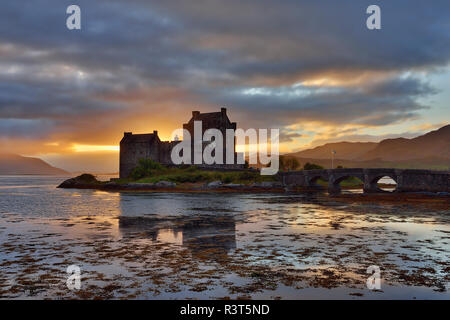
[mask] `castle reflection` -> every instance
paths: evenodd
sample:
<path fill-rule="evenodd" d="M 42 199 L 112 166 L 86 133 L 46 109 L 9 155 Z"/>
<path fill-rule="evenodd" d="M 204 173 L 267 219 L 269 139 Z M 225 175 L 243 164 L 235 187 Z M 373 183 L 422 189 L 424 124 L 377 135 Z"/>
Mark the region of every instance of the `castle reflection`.
<path fill-rule="evenodd" d="M 124 238 L 145 238 L 161 242 L 179 244 L 189 249 L 193 255 L 204 255 L 209 252 L 210 258 L 216 258 L 220 256 L 227 255 L 230 250 L 236 248 L 236 225 L 234 217 L 230 215 L 198 214 L 187 215 L 174 217 L 140 216 L 119 216 L 119 231 Z"/>

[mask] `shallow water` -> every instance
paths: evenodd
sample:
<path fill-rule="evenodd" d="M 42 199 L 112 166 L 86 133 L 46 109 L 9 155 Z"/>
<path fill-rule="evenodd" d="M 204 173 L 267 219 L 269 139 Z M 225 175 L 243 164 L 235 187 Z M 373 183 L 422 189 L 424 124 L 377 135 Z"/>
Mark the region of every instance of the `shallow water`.
<path fill-rule="evenodd" d="M 262 194 L 106 192 L 89 190 L 56 189 L 64 177 L 4 176 L 0 178 L 0 298 L 63 298 L 202 299 L 228 298 L 297 299 L 323 298 L 330 299 L 449 299 L 450 211 L 425 210 L 409 206 L 352 205 L 333 202 L 319 194 Z M 69 290 L 66 285 L 68 275 L 66 269 L 70 264 L 81 267 L 81 290 Z M 368 290 L 366 269 L 372 264 L 381 269 L 381 289 Z"/>

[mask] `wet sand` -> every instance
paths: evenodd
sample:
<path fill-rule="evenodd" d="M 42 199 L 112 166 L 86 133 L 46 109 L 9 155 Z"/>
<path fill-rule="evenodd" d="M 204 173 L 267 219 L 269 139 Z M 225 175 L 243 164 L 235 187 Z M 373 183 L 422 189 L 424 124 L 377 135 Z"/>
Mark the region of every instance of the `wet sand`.
<path fill-rule="evenodd" d="M 450 211 L 450 196 L 446 195 L 438 195 L 419 193 L 393 193 L 388 192 L 384 193 L 374 193 L 370 194 L 354 193 L 345 193 L 337 195 L 331 195 L 331 198 L 341 202 L 352 203 L 362 203 L 382 205 L 414 206 L 420 208 L 427 209 L 446 210 Z"/>
<path fill-rule="evenodd" d="M 12 213 L 2 213 L 0 228 L 0 298 L 5 299 L 17 298 L 46 299 L 305 299 L 315 298 L 336 299 L 411 299 L 418 298 L 449 299 L 450 262 L 450 217 L 448 207 L 432 206 L 426 210 L 412 202 L 386 204 L 387 198 L 381 198 L 379 203 L 366 203 L 361 195 L 345 195 L 327 200 L 320 195 L 279 194 L 261 195 L 249 195 L 230 199 L 234 206 L 225 205 L 218 200 L 209 207 L 199 199 L 192 199 L 203 205 L 186 208 L 186 213 L 181 215 L 159 214 L 143 202 L 148 213 L 143 215 L 99 215 L 94 212 L 73 217 L 31 218 Z M 81 289 L 76 291 L 68 290 L 66 267 L 73 264 L 80 266 L 82 271 Z M 381 268 L 381 290 L 370 290 L 366 288 L 367 269 L 372 264 Z M 120 201 L 142 201 L 159 195 L 137 193 L 122 197 Z M 98 196 L 114 201 L 116 194 L 103 193 Z M 229 202 L 223 195 L 217 194 L 218 199 Z M 186 194 L 187 199 L 197 196 Z"/>

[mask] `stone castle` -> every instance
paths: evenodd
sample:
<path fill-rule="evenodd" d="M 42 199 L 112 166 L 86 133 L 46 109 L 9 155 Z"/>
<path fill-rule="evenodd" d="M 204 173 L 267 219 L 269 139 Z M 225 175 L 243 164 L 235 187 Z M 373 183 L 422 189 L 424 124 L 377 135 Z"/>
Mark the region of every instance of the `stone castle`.
<path fill-rule="evenodd" d="M 165 165 L 173 165 L 171 158 L 171 154 L 173 147 L 182 141 L 161 141 L 158 136 L 156 129 L 153 133 L 143 134 L 134 134 L 131 132 L 125 132 L 124 136 L 120 142 L 120 178 L 125 178 L 129 177 L 133 169 L 137 166 L 140 159 L 150 159 Z M 191 150 L 194 151 L 194 121 L 202 121 L 202 136 L 207 129 L 217 129 L 221 131 L 224 137 L 227 129 L 232 129 L 236 130 L 236 122 L 231 122 L 228 117 L 226 108 L 221 108 L 220 112 L 201 113 L 198 111 L 192 111 L 192 117 L 187 123 L 183 124 L 183 129 L 187 130 L 191 136 Z M 242 165 L 234 164 L 217 164 L 209 165 L 200 163 L 199 167 L 205 167 L 229 169 L 235 169 L 242 168 Z M 226 153 L 224 143 L 224 159 Z M 235 149 L 235 161 L 237 157 Z"/>

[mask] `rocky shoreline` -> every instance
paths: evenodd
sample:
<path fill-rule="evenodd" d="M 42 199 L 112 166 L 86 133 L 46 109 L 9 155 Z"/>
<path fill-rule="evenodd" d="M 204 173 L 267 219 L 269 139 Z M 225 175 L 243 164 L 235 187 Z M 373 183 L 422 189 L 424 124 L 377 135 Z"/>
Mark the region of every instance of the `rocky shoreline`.
<path fill-rule="evenodd" d="M 220 181 L 215 181 L 207 183 L 189 183 L 177 184 L 173 182 L 165 181 L 161 181 L 154 183 L 137 183 L 133 182 L 127 183 L 118 183 L 114 181 L 104 182 L 100 182 L 96 180 L 86 179 L 81 176 L 72 178 L 66 180 L 59 185 L 58 188 L 75 189 L 90 189 L 110 191 L 136 191 L 177 192 L 202 192 L 206 191 L 229 192 L 284 192 L 286 188 L 281 182 L 275 181 L 256 182 L 251 184 L 246 184 L 224 183 Z"/>
<path fill-rule="evenodd" d="M 249 184 L 225 183 L 221 181 L 215 181 L 204 183 L 182 183 L 178 184 L 170 181 L 161 181 L 154 183 L 141 183 L 135 182 L 121 183 L 113 180 L 106 182 L 98 181 L 94 176 L 86 174 L 73 178 L 68 179 L 61 183 L 57 188 L 74 189 L 89 189 L 106 191 L 129 192 L 159 192 L 182 193 L 210 192 L 231 193 L 273 193 L 296 192 L 311 192 L 311 189 L 299 188 L 295 188 L 283 185 L 280 181 L 272 181 L 256 182 Z M 375 203 L 380 204 L 417 205 L 444 210 L 450 208 L 450 194 L 445 192 L 435 193 L 418 192 L 412 193 L 383 192 L 381 193 L 369 193 L 371 194 L 360 193 L 329 195 L 327 196 L 339 202 L 348 203 Z M 342 189 L 352 189 L 350 187 Z M 317 189 L 325 191 L 325 189 Z"/>

